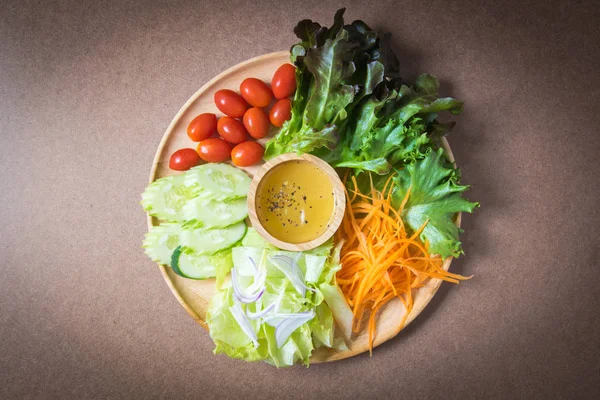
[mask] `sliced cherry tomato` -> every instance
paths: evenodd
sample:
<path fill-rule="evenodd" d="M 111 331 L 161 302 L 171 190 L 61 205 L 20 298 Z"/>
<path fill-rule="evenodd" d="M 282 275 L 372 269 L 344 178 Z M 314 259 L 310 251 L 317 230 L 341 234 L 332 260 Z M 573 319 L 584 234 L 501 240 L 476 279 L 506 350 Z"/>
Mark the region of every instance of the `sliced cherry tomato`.
<path fill-rule="evenodd" d="M 253 138 L 258 139 L 262 138 L 266 136 L 270 127 L 270 123 L 269 118 L 265 112 L 260 108 L 254 107 L 247 110 L 243 118 L 243 123 L 245 127 L 248 132 Z"/>
<path fill-rule="evenodd" d="M 269 119 L 272 124 L 277 127 L 281 127 L 285 122 L 291 118 L 291 100 L 286 98 L 278 101 L 274 104 L 270 111 Z"/>
<path fill-rule="evenodd" d="M 273 99 L 273 95 L 269 87 L 262 81 L 256 78 L 247 78 L 240 84 L 240 92 L 244 100 L 254 107 L 266 107 L 270 104 Z"/>
<path fill-rule="evenodd" d="M 297 86 L 296 79 L 296 69 L 294 65 L 290 64 L 282 64 L 277 70 L 273 76 L 271 83 L 272 91 L 276 99 L 283 99 L 289 97 L 294 94 Z"/>
<path fill-rule="evenodd" d="M 253 165 L 259 162 L 262 158 L 264 154 L 264 147 L 257 142 L 252 141 L 248 141 L 237 145 L 232 149 L 231 156 L 233 164 L 240 167 L 245 167 Z"/>
<path fill-rule="evenodd" d="M 190 123 L 187 128 L 187 133 L 191 140 L 197 142 L 205 139 L 209 137 L 217 132 L 217 119 L 215 114 L 209 113 L 203 113 L 194 118 Z"/>
<path fill-rule="evenodd" d="M 236 119 L 229 117 L 225 116 L 220 118 L 217 125 L 218 132 L 223 139 L 232 144 L 238 144 L 243 142 L 248 139 L 246 130 L 242 122 Z"/>
<path fill-rule="evenodd" d="M 172 155 L 170 159 L 169 166 L 172 170 L 185 171 L 197 165 L 201 162 L 201 158 L 195 150 L 190 148 L 185 148 L 176 151 Z"/>
<path fill-rule="evenodd" d="M 235 118 L 242 118 L 246 110 L 249 106 L 243 98 L 235 92 L 231 90 L 225 89 L 217 91 L 214 95 L 214 100 L 217 107 L 220 111 L 229 116 Z"/>
<path fill-rule="evenodd" d="M 202 159 L 207 162 L 222 162 L 228 160 L 230 157 L 232 147 L 229 143 L 219 138 L 209 138 L 199 142 L 197 148 L 197 152 Z"/>

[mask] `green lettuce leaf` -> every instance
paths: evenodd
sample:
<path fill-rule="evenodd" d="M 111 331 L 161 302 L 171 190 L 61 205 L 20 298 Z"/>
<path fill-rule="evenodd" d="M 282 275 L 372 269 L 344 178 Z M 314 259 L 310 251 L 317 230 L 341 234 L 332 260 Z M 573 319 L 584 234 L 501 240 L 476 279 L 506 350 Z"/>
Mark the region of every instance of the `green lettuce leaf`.
<path fill-rule="evenodd" d="M 275 335 L 276 327 L 284 318 L 272 313 L 269 319 L 260 318 L 250 321 L 257 338 L 258 347 L 243 331 L 229 309 L 234 305 L 234 293 L 230 282 L 219 290 L 212 300 L 206 318 L 211 337 L 215 343 L 215 353 L 250 361 L 262 360 L 278 367 L 290 366 L 297 362 L 301 362 L 308 366 L 313 349 L 322 346 L 345 348 L 345 344 L 335 338 L 335 315 L 330 308 L 329 302 L 334 304 L 337 313 L 342 306 L 348 307 L 343 297 L 338 298 L 329 294 L 335 286 L 335 274 L 340 268 L 340 244 L 334 248 L 331 240 L 316 248 L 302 253 L 297 253 L 275 249 L 271 246 L 251 247 L 263 243 L 254 230 L 249 230 L 240 247 L 233 247 L 232 252 L 232 259 L 236 269 L 238 283 L 243 290 L 247 290 L 254 280 L 254 264 L 261 271 L 266 271 L 265 291 L 258 301 L 250 304 L 241 304 L 242 310 L 247 313 L 256 313 L 268 308 L 282 314 L 314 311 L 315 316 L 295 330 L 281 347 L 277 346 Z M 304 284 L 311 288 L 302 296 L 279 267 L 273 256 L 283 256 L 295 259 L 304 277 Z"/>
<path fill-rule="evenodd" d="M 304 61 L 308 71 L 314 76 L 310 91 L 311 95 L 306 105 L 304 117 L 306 122 L 316 131 L 322 130 L 326 125 L 333 124 L 346 117 L 345 107 L 352 102 L 356 93 L 355 87 L 345 83 L 356 70 L 354 63 L 347 61 L 344 56 L 354 47 L 349 41 L 347 31 L 341 30 L 334 40 L 328 39 L 323 46 L 308 51 Z"/>
<path fill-rule="evenodd" d="M 307 70 L 300 75 L 299 85 L 292 103 L 292 117 L 282 128 L 279 134 L 267 144 L 265 155 L 267 159 L 286 152 L 306 153 L 321 147 L 333 148 L 338 140 L 335 123 L 346 118 L 345 107 L 353 101 L 355 93 L 355 87 L 345 83 L 355 71 L 355 67 L 352 62 L 345 60 L 345 55 L 351 50 L 352 46 L 348 39 L 348 33 L 341 29 L 334 39 L 327 39 L 322 47 L 309 48 L 303 59 L 303 65 L 298 71 Z"/>
<path fill-rule="evenodd" d="M 292 102 L 292 112 L 291 119 L 285 123 L 278 135 L 267 143 L 265 151 L 266 160 L 287 152 L 306 153 L 324 153 L 337 147 L 340 139 L 339 131 L 344 129 L 344 123 L 362 99 L 370 95 L 384 79 L 385 66 L 383 60 L 397 61 L 387 47 L 385 51 L 380 51 L 378 34 L 373 31 L 362 21 L 355 21 L 349 25 L 344 25 L 343 16 L 344 8 L 336 13 L 333 26 L 329 29 L 309 20 L 301 20 L 294 30 L 301 41 L 291 48 L 291 58 L 297 68 L 296 80 L 298 86 Z"/>
<path fill-rule="evenodd" d="M 427 221 L 429 221 L 420 236 L 421 240 L 429 242 L 429 249 L 432 254 L 438 254 L 444 258 L 451 256 L 456 257 L 462 253 L 461 244 L 458 239 L 459 229 L 454 222 L 454 218 L 457 212 L 472 212 L 479 203 L 469 201 L 461 197 L 461 194 L 470 187 L 457 184 L 458 177 L 456 169 L 447 166 L 448 162 L 442 148 L 429 153 L 421 162 L 408 165 L 405 169 L 401 170 L 395 178 L 396 189 L 393 195 L 393 202 L 396 207 L 401 203 L 410 187 L 410 193 L 402 214 L 403 219 L 413 232 L 417 230 Z"/>
<path fill-rule="evenodd" d="M 315 349 L 322 346 L 333 347 L 335 342 L 334 333 L 334 320 L 332 312 L 328 305 L 325 303 L 321 303 L 316 308 L 316 317 L 308 323 L 312 333 Z"/>
<path fill-rule="evenodd" d="M 308 323 L 298 328 L 290 337 L 281 348 L 277 347 L 275 336 L 275 328 L 266 324 L 262 325 L 261 330 L 265 338 L 267 343 L 266 347 L 268 351 L 268 357 L 264 360 L 268 363 L 277 367 L 286 367 L 294 365 L 296 362 L 301 361 L 307 366 L 309 365 L 309 358 L 314 348 L 312 337 L 312 333 Z"/>
<path fill-rule="evenodd" d="M 323 293 L 325 300 L 333 315 L 341 331 L 345 338 L 349 339 L 352 332 L 352 327 L 353 313 L 346 301 L 342 292 L 338 285 L 321 284 L 320 288 Z"/>
<path fill-rule="evenodd" d="M 216 354 L 225 354 L 230 357 L 244 359 L 248 361 L 256 361 L 264 359 L 267 355 L 266 345 L 267 341 L 264 337 L 259 337 L 259 346 L 255 348 L 252 342 L 242 330 L 232 315 L 229 309 L 233 304 L 233 289 L 230 287 L 217 292 L 211 300 L 211 307 L 208 311 L 207 316 L 207 322 L 210 327 L 210 334 L 216 346 L 214 352 Z"/>
<path fill-rule="evenodd" d="M 455 115 L 460 114 L 463 110 L 463 102 L 450 98 L 438 98 L 439 82 L 435 76 L 428 74 L 423 74 L 418 77 L 413 87 L 404 85 L 400 88 L 399 95 L 394 101 L 394 110 L 390 113 L 389 118 L 394 118 L 402 122 L 408 121 L 410 117 L 419 114 L 428 122 L 432 122 L 440 111 L 448 111 Z"/>

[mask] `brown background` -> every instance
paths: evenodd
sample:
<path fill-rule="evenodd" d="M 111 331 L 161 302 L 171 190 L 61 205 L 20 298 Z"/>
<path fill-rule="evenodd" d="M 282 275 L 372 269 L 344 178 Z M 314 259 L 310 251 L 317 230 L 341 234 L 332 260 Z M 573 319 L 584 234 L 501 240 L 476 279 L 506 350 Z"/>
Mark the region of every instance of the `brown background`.
<path fill-rule="evenodd" d="M 0 398 L 217 398 L 238 396 L 244 398 L 592 398 L 600 395 L 599 255 L 599 119 L 600 8 L 597 1 L 544 2 L 355 1 L 331 4 L 320 1 L 275 2 L 247 5 L 243 2 L 1 1 L 0 5 Z M 139 202 L 160 137 L 179 108 L 201 85 L 227 67 L 252 57 L 288 48 L 295 40 L 291 30 L 298 20 L 308 17 L 329 25 L 336 7 L 347 5 L 347 19 L 365 19 L 374 29 L 392 31 L 405 78 L 427 71 L 441 78 L 443 93 L 465 100 L 467 107 L 450 139 L 465 182 L 474 185 L 468 196 L 483 203 L 474 215 L 464 218 L 464 256 L 453 264 L 453 271 L 476 276 L 458 287 L 446 284 L 414 324 L 374 353 L 335 363 L 277 370 L 264 364 L 251 364 L 214 356 L 209 336 L 188 316 L 169 291 L 158 270 L 139 248 L 147 223 Z"/>

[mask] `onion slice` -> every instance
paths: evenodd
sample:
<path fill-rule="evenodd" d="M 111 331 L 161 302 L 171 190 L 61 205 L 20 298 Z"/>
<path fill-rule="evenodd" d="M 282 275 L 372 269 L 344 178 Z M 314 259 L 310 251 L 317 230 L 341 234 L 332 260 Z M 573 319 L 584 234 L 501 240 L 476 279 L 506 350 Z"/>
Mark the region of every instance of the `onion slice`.
<path fill-rule="evenodd" d="M 307 322 L 313 319 L 315 315 L 314 309 L 310 311 L 301 313 L 293 314 L 285 314 L 287 317 L 277 326 L 275 334 L 276 342 L 278 348 L 281 348 L 294 331 Z"/>
<path fill-rule="evenodd" d="M 286 277 L 299 294 L 304 297 L 307 289 L 312 291 L 316 291 L 314 289 L 310 288 L 304 284 L 304 277 L 296 261 L 289 256 L 281 255 L 276 255 L 269 258 L 280 271 L 282 271 Z"/>
<path fill-rule="evenodd" d="M 255 313 L 246 310 L 246 314 L 249 319 L 254 320 L 264 317 L 270 313 L 275 307 L 277 303 L 273 303 L 268 306 L 262 310 Z"/>
<path fill-rule="evenodd" d="M 234 267 L 231 271 L 231 280 L 234 291 L 235 297 L 241 302 L 247 304 L 255 302 L 260 299 L 264 292 L 266 287 L 264 284 L 264 278 L 262 284 L 257 285 L 254 287 L 257 282 L 256 280 L 248 289 L 252 289 L 249 293 L 245 293 L 240 286 L 237 277 L 236 268 Z M 266 277 L 266 273 L 264 276 Z"/>
<path fill-rule="evenodd" d="M 234 305 L 230 307 L 230 311 L 232 315 L 246 336 L 251 339 L 255 348 L 258 347 L 258 340 L 257 335 L 254 329 L 246 315 L 242 309 L 240 303 L 234 300 Z"/>
<path fill-rule="evenodd" d="M 248 257 L 253 267 L 254 280 L 252 284 L 248 288 L 249 292 L 254 292 L 262 290 L 266 287 L 266 274 L 267 276 L 266 268 L 259 270 L 254 261 L 251 257 Z"/>

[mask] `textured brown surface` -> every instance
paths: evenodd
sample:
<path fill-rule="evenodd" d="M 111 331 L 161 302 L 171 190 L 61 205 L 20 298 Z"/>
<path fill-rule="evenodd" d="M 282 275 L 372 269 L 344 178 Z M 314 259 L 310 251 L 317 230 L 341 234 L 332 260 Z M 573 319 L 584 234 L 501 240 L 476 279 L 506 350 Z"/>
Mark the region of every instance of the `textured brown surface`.
<path fill-rule="evenodd" d="M 468 197 L 481 201 L 482 207 L 463 221 L 466 256 L 452 263 L 453 271 L 476 276 L 457 288 L 445 284 L 427 309 L 406 331 L 373 353 L 330 364 L 277 370 L 264 364 L 250 364 L 212 355 L 210 337 L 186 314 L 169 291 L 155 265 L 144 256 L 139 246 L 147 225 L 138 198 L 145 185 L 156 147 L 168 123 L 191 94 L 223 69 L 251 57 L 287 48 L 294 40 L 292 29 L 297 20 L 307 17 L 328 23 L 338 5 L 315 1 L 246 5 L 232 1 L 183 3 L 76 1 L 50 2 L 4 1 L 0 3 L 0 382 L 0 398 L 223 398 L 236 394 L 244 398 L 271 396 L 293 398 L 591 398 L 600 396 L 599 250 L 600 100 L 599 2 L 488 2 L 403 1 L 399 2 L 346 2 L 348 19 L 361 18 L 377 29 L 391 31 L 407 78 L 425 70 L 440 77 L 444 92 L 466 101 L 467 108 L 450 140 L 465 181 L 473 185 Z"/>

